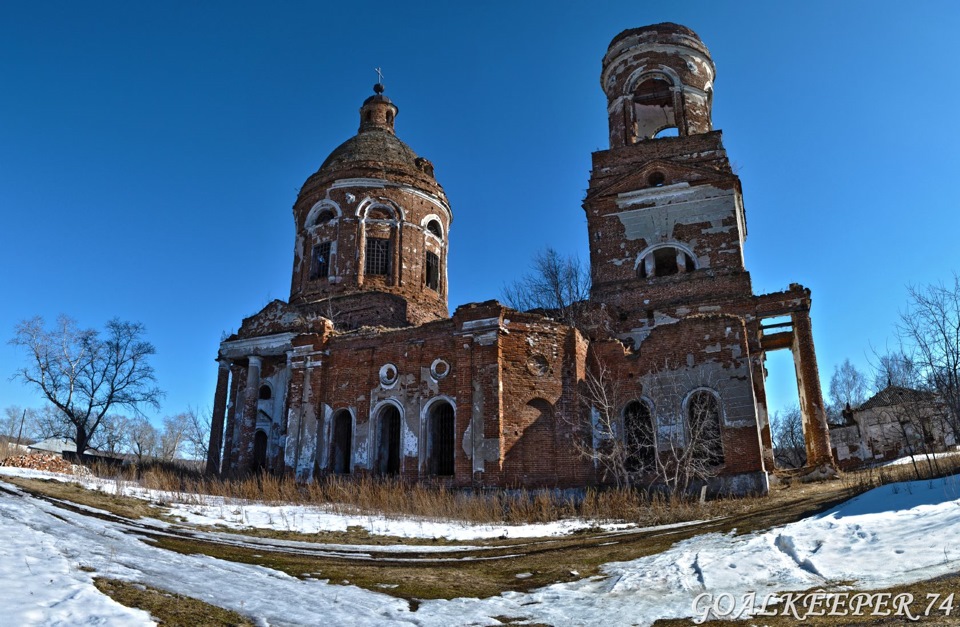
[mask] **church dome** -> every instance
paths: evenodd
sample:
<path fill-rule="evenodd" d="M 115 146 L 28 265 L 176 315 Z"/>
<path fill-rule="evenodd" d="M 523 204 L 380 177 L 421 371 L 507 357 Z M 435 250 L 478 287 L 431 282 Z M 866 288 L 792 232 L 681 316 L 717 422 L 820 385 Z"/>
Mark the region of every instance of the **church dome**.
<path fill-rule="evenodd" d="M 304 185 L 302 192 L 309 191 L 332 180 L 343 178 L 378 178 L 423 185 L 430 191 L 441 191 L 434 176 L 433 166 L 430 161 L 417 155 L 408 145 L 395 135 L 394 124 L 398 109 L 383 93 L 383 85 L 377 84 L 374 88 L 375 94 L 366 99 L 360 109 L 360 126 L 357 134 L 344 142 L 332 151 L 316 173 L 312 175 Z"/>
<path fill-rule="evenodd" d="M 320 171 L 344 169 L 367 163 L 372 164 L 376 163 L 383 164 L 384 168 L 393 167 L 416 170 L 418 156 L 411 148 L 392 133 L 378 129 L 370 129 L 359 133 L 346 141 L 332 151 L 320 167 Z"/>

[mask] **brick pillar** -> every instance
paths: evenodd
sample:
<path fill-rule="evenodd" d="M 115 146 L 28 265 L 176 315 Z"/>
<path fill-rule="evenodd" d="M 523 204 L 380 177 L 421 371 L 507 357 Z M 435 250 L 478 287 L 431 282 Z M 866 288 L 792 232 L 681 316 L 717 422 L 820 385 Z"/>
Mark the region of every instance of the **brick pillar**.
<path fill-rule="evenodd" d="M 829 431 L 821 387 L 813 339 L 811 319 L 807 311 L 792 314 L 794 337 L 792 349 L 797 377 L 807 454 L 807 465 L 812 467 L 824 464 L 835 466 L 831 450 Z"/>
<path fill-rule="evenodd" d="M 236 470 L 236 445 L 238 441 L 239 433 L 237 421 L 243 380 L 240 375 L 243 370 L 236 362 L 230 364 L 230 381 L 228 395 L 226 422 L 221 470 L 221 474 L 227 474 Z"/>
<path fill-rule="evenodd" d="M 763 458 L 766 471 L 771 472 L 775 469 L 775 457 L 768 411 L 768 407 L 765 388 L 766 382 L 764 362 L 766 358 L 762 352 L 750 358 L 755 399 L 757 406 L 757 417 Z"/>
<path fill-rule="evenodd" d="M 260 357 L 250 355 L 248 359 L 247 376 L 243 404 L 242 422 L 240 426 L 240 433 L 238 445 L 239 453 L 237 462 L 238 470 L 245 470 L 250 466 L 252 459 L 253 438 L 256 427 L 260 380 L 260 372 L 262 361 Z"/>
<path fill-rule="evenodd" d="M 227 399 L 229 387 L 230 363 L 225 359 L 219 359 L 218 377 L 216 387 L 211 424 L 210 438 L 206 470 L 207 474 L 216 474 L 220 473 L 221 455 L 223 443 L 224 420 L 227 404 Z"/>

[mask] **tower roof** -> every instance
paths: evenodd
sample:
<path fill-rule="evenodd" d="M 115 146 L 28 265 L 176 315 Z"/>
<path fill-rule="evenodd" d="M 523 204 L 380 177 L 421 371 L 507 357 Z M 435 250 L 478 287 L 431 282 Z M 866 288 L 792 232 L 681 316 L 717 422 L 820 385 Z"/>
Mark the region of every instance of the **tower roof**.
<path fill-rule="evenodd" d="M 374 94 L 366 99 L 360 109 L 360 124 L 358 133 L 334 149 L 311 179 L 329 179 L 331 174 L 337 176 L 348 171 L 358 171 L 349 176 L 363 175 L 381 177 L 392 173 L 406 175 L 437 185 L 433 173 L 433 166 L 429 161 L 419 156 L 405 143 L 396 136 L 394 126 L 398 108 L 383 92 L 383 85 L 379 83 L 374 86 Z"/>
<path fill-rule="evenodd" d="M 611 59 L 625 49 L 644 44 L 669 44 L 682 45 L 698 51 L 709 57 L 709 51 L 696 32 L 685 26 L 670 22 L 664 22 L 625 30 L 614 37 L 609 46 L 606 58 Z"/>

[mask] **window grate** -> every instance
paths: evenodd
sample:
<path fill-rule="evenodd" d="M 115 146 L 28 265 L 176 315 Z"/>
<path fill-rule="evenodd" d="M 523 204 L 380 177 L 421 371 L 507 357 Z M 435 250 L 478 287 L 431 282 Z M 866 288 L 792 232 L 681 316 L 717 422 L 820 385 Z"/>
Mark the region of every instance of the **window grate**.
<path fill-rule="evenodd" d="M 389 274 L 390 266 L 390 252 L 391 248 L 389 239 L 368 237 L 366 241 L 365 272 L 366 275 L 381 275 L 385 276 Z"/>
<path fill-rule="evenodd" d="M 312 279 L 327 278 L 329 274 L 329 266 L 331 246 L 331 242 L 324 242 L 314 246 L 312 252 L 312 258 L 310 278 Z"/>

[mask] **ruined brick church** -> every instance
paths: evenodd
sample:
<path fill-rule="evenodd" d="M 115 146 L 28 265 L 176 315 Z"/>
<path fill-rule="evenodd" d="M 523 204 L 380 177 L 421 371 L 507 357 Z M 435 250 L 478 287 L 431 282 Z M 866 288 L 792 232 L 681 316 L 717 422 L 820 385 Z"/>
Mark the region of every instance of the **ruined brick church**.
<path fill-rule="evenodd" d="M 305 182 L 292 209 L 296 228 L 290 296 L 243 320 L 238 332 L 221 342 L 208 470 L 228 474 L 260 469 L 293 474 L 303 481 L 328 473 L 387 475 L 460 487 L 578 487 L 608 481 L 601 467 L 582 450 L 582 425 L 597 421 L 599 413 L 584 387 L 598 366 L 624 391 L 613 410 L 620 418 L 614 437 L 649 436 L 657 451 L 685 448 L 697 406 L 716 427 L 709 449 L 713 489 L 722 492 L 766 492 L 774 458 L 765 398 L 765 354 L 784 348 L 793 351 L 810 466 L 833 462 L 811 330 L 809 290 L 793 283 L 786 291 L 754 296 L 742 253 L 747 231 L 741 186 L 711 120 L 715 66 L 703 42 L 687 27 L 666 23 L 623 31 L 613 39 L 602 62 L 601 85 L 608 101 L 609 149 L 594 152 L 589 188 L 585 200 L 592 286 L 582 322 L 570 327 L 546 312 L 518 312 L 494 301 L 461 305 L 449 316 L 447 263 L 453 212 L 430 163 L 395 136 L 396 107 L 378 85 L 360 109 L 359 132 L 335 149 Z M 593 447 L 610 446 L 602 437 L 593 437 Z"/>

